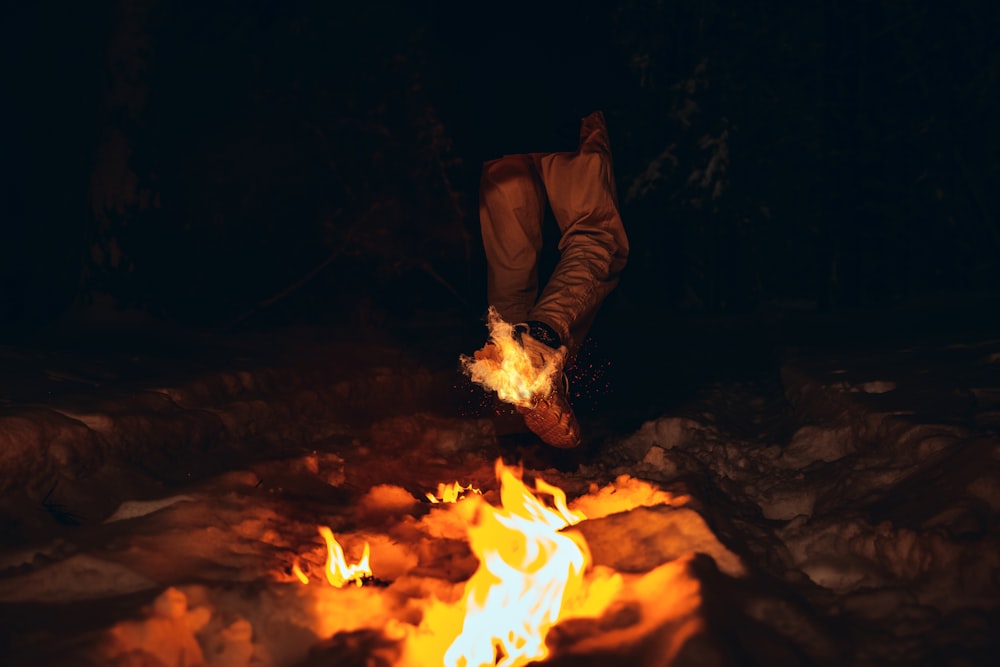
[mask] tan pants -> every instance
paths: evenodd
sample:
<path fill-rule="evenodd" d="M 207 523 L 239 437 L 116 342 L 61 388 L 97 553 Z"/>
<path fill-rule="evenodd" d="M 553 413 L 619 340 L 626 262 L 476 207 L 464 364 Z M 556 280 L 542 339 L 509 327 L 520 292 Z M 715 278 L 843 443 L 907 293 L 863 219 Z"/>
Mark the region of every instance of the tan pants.
<path fill-rule="evenodd" d="M 510 154 L 484 164 L 480 190 L 480 219 L 487 264 L 487 299 L 505 320 L 512 323 L 537 320 L 552 326 L 572 353 L 581 345 L 601 303 L 616 285 L 627 260 L 629 246 L 618 208 L 611 151 L 603 114 L 596 111 L 582 120 L 579 150 L 573 152 Z M 560 230 L 559 259 L 539 298 L 538 263 L 543 238 L 542 227 L 547 199 Z"/>

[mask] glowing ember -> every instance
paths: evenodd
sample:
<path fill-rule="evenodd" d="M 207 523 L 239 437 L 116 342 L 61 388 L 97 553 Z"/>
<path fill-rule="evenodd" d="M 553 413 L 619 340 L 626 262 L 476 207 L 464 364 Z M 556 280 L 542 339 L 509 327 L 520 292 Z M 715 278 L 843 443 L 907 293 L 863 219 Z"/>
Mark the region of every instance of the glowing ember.
<path fill-rule="evenodd" d="M 536 492 L 532 493 L 521 480 L 520 472 L 507 467 L 499 459 L 496 464 L 502 507 L 497 509 L 483 502 L 478 503 L 468 529 L 470 547 L 481 563 L 467 583 L 464 596 L 465 616 L 461 633 L 446 651 L 444 663 L 448 667 L 514 667 L 545 658 L 549 651 L 544 643 L 547 632 L 564 614 L 564 602 L 581 599 L 584 571 L 590 560 L 588 547 L 582 537 L 574 532 L 564 533 L 560 530 L 585 518 L 567 509 L 564 491 L 536 479 Z M 554 510 L 539 499 L 542 495 L 551 497 Z"/>
<path fill-rule="evenodd" d="M 437 494 L 435 495 L 429 492 L 425 494 L 431 503 L 453 503 L 462 498 L 464 493 L 468 492 L 481 495 L 481 491 L 471 485 L 463 486 L 457 482 L 450 485 L 442 483 L 438 483 Z"/>
<path fill-rule="evenodd" d="M 490 333 L 490 342 L 482 349 L 475 352 L 474 357 L 462 356 L 461 360 L 464 370 L 473 381 L 488 389 L 495 391 L 500 399 L 508 403 L 524 407 L 533 407 L 535 397 L 548 395 L 552 390 L 554 378 L 559 374 L 557 354 L 543 369 L 535 369 L 525 349 L 514 336 L 514 327 L 502 319 L 492 305 L 488 311 L 488 326 Z"/>
<path fill-rule="evenodd" d="M 339 588 L 353 581 L 357 586 L 361 586 L 365 577 L 372 577 L 372 572 L 369 562 L 370 558 L 370 545 L 366 542 L 361 559 L 354 565 L 347 565 L 343 548 L 335 538 L 330 528 L 321 525 L 318 529 L 326 544 L 327 550 L 327 560 L 323 571 L 329 584 Z M 308 584 L 309 580 L 297 561 L 293 564 L 292 571 L 293 575 L 303 584 Z"/>

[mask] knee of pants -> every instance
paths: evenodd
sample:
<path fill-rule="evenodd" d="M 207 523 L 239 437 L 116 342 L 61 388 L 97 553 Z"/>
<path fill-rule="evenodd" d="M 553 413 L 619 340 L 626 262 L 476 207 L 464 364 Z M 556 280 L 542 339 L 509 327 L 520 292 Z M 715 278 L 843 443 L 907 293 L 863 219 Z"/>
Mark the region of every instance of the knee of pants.
<path fill-rule="evenodd" d="M 541 181 L 535 170 L 529 157 L 525 155 L 508 156 L 489 162 L 484 165 L 481 178 L 480 197 L 485 200 L 500 198 L 510 201 L 520 201 L 527 200 L 532 202 L 541 201 L 542 195 Z"/>

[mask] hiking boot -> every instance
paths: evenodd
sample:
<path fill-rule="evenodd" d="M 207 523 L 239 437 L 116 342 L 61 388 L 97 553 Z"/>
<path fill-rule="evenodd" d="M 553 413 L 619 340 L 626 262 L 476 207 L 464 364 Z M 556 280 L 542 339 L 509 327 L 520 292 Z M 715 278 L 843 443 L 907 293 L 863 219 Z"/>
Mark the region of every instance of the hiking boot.
<path fill-rule="evenodd" d="M 525 425 L 548 445 L 559 448 L 573 448 L 578 446 L 581 440 L 579 423 L 568 401 L 566 383 L 555 383 L 551 393 L 537 399 L 534 407 L 526 407 L 516 406 L 516 410 L 523 416 Z"/>
<path fill-rule="evenodd" d="M 567 349 L 551 327 L 541 322 L 532 322 L 510 325 L 498 319 L 491 326 L 491 337 L 488 343 L 471 357 L 462 357 L 463 368 L 473 381 L 496 392 L 499 399 L 513 406 L 523 420 L 525 426 L 550 446 L 562 448 L 576 447 L 580 442 L 580 428 L 568 400 L 568 386 L 563 370 L 566 359 Z"/>
<path fill-rule="evenodd" d="M 552 347 L 553 342 L 558 345 L 558 337 L 548 328 L 533 322 L 526 325 L 518 325 L 514 328 L 520 335 L 519 339 L 536 369 L 555 368 L 559 371 L 552 379 L 550 390 L 545 394 L 533 396 L 530 405 L 515 405 L 516 410 L 523 416 L 526 426 L 547 444 L 560 448 L 573 448 L 579 445 L 581 440 L 579 424 L 568 400 L 568 380 L 561 370 L 565 361 L 566 348 L 562 346 Z M 548 344 L 538 339 L 553 341 Z"/>

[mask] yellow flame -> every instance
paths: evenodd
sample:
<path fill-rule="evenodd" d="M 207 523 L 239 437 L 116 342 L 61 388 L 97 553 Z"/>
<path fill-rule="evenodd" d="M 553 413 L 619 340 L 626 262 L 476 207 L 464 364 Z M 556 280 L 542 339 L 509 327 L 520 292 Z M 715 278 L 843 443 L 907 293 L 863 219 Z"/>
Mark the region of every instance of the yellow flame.
<path fill-rule="evenodd" d="M 292 569 L 292 574 L 303 584 L 308 584 L 309 582 L 308 576 L 302 571 L 297 557 L 293 564 Z"/>
<path fill-rule="evenodd" d="M 426 496 L 431 503 L 455 503 L 462 497 L 465 492 L 468 492 L 481 495 L 481 490 L 470 485 L 464 486 L 457 481 L 452 484 L 439 483 L 437 489 L 437 495 L 427 492 Z"/>
<path fill-rule="evenodd" d="M 532 493 L 521 480 L 521 471 L 507 467 L 499 459 L 496 463 L 502 508 L 497 509 L 483 502 L 468 529 L 470 547 L 481 563 L 467 583 L 464 598 L 465 614 L 462 631 L 445 653 L 445 667 L 514 667 L 545 658 L 549 652 L 544 642 L 547 632 L 560 618 L 566 600 L 580 597 L 584 571 L 590 563 L 589 549 L 579 533 L 559 531 L 586 518 L 567 509 L 564 491 L 536 479 L 536 493 Z M 554 509 L 539 500 L 541 495 L 551 496 Z"/>
<path fill-rule="evenodd" d="M 551 393 L 555 376 L 559 373 L 559 356 L 555 355 L 541 368 L 535 367 L 527 351 L 515 337 L 513 326 L 503 320 L 491 305 L 488 311 L 488 328 L 490 332 L 490 342 L 472 357 L 462 355 L 460 359 L 464 370 L 473 381 L 488 389 L 495 391 L 500 399 L 508 403 L 524 407 L 533 407 L 537 397 L 546 396 Z"/>
<path fill-rule="evenodd" d="M 325 577 L 329 584 L 339 588 L 353 581 L 357 586 L 361 586 L 365 577 L 371 577 L 373 573 L 370 566 L 370 546 L 366 541 L 361 559 L 354 565 L 347 564 L 343 548 L 335 538 L 330 528 L 321 525 L 318 529 L 326 544 L 327 552 L 327 559 L 324 568 Z M 303 584 L 309 584 L 309 577 L 302 571 L 297 558 L 292 568 L 292 574 Z"/>
<path fill-rule="evenodd" d="M 319 532 L 326 542 L 328 555 L 327 563 L 324 571 L 328 582 L 335 587 L 341 587 L 347 583 L 354 581 L 358 586 L 362 586 L 362 579 L 367 576 L 372 576 L 372 571 L 369 564 L 370 556 L 370 546 L 366 541 L 361 559 L 357 564 L 348 566 L 346 562 L 343 549 L 334 537 L 332 532 L 327 526 L 319 526 Z"/>

